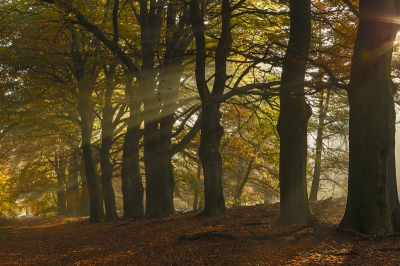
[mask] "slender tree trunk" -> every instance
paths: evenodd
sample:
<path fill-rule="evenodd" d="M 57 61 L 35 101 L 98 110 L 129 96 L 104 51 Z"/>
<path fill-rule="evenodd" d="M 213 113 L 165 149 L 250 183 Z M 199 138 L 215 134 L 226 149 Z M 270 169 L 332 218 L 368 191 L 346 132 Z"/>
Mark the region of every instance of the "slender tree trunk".
<path fill-rule="evenodd" d="M 93 110 L 90 110 L 90 105 L 87 99 L 81 98 L 78 105 L 78 111 L 80 115 L 81 119 L 81 132 L 82 144 L 81 146 L 86 175 L 88 196 L 89 196 L 90 214 L 89 221 L 92 223 L 100 222 L 101 220 L 100 216 L 99 201 L 98 187 L 96 175 L 93 160 L 92 152 L 91 147 L 91 143 L 93 120 L 90 114 Z"/>
<path fill-rule="evenodd" d="M 113 167 L 110 161 L 110 151 L 112 143 L 112 137 L 114 132 L 113 119 L 114 115 L 114 111 L 111 100 L 114 89 L 114 84 L 113 80 L 115 67 L 111 66 L 109 70 L 106 70 L 106 88 L 104 104 L 103 111 L 103 115 L 101 123 L 102 127 L 102 143 L 100 149 L 100 158 L 101 176 L 101 180 L 105 209 L 105 222 L 111 222 L 116 221 L 118 217 L 117 217 L 115 197 L 114 188 L 113 190 L 112 181 Z"/>
<path fill-rule="evenodd" d="M 80 199 L 79 184 L 78 178 L 79 174 L 79 158 L 75 151 L 74 153 L 73 151 L 72 157 L 69 162 L 68 171 L 68 180 L 66 189 L 67 193 L 67 214 L 70 215 L 75 216 L 78 214 L 79 210 Z"/>
<path fill-rule="evenodd" d="M 390 0 L 376 1 L 360 0 L 360 19 L 355 44 L 348 92 L 350 108 L 349 137 L 349 169 L 348 198 L 345 213 L 339 226 L 369 234 L 377 234 L 390 233 L 400 230 L 400 211 L 397 191 L 394 153 L 395 143 L 395 116 L 393 90 L 391 78 L 391 64 L 393 44 L 398 28 L 397 22 L 392 22 L 391 19 L 399 16 L 400 1 Z"/>
<path fill-rule="evenodd" d="M 65 187 L 66 181 L 66 172 L 65 174 L 66 168 L 66 162 L 56 156 L 55 163 L 55 170 L 57 177 L 57 197 L 58 211 L 58 215 L 66 215 L 67 211 L 66 206 L 66 185 Z"/>
<path fill-rule="evenodd" d="M 234 196 L 234 205 L 236 206 L 240 206 L 241 204 L 241 198 L 245 184 L 246 184 L 250 176 L 254 159 L 251 159 L 247 168 L 245 175 L 243 179 L 240 183 L 236 190 L 236 192 Z"/>
<path fill-rule="evenodd" d="M 311 114 L 311 108 L 305 103 L 304 88 L 304 82 L 306 67 L 306 62 L 303 58 L 308 56 L 311 36 L 311 5 L 310 0 L 299 0 L 290 2 L 290 35 L 289 42 L 282 68 L 282 72 L 280 94 L 280 112 L 278 122 L 278 132 L 280 136 L 280 170 L 279 174 L 280 186 L 280 214 L 277 223 L 286 224 L 304 222 L 311 218 L 312 214 L 309 206 L 306 179 L 307 132 L 307 126 L 308 120 Z"/>
<path fill-rule="evenodd" d="M 194 190 L 194 196 L 193 207 L 193 211 L 197 211 L 199 209 L 200 205 L 199 199 L 201 201 L 200 192 L 197 185 L 195 185 Z M 197 170 L 196 183 L 201 180 L 201 164 L 199 161 L 197 165 Z"/>
<path fill-rule="evenodd" d="M 324 91 L 321 91 L 320 95 L 319 110 L 319 114 L 317 134 L 316 143 L 316 151 L 314 169 L 312 183 L 309 200 L 312 201 L 316 201 L 317 199 L 320 181 L 321 169 L 322 162 L 323 136 L 325 125 L 325 119 L 327 111 L 329 104 L 330 94 L 330 90 L 328 90 L 327 95 L 326 102 L 324 106 Z"/>
<path fill-rule="evenodd" d="M 195 190 L 194 195 L 192 210 L 195 211 L 199 210 L 198 209 L 199 193 L 197 190 Z"/>

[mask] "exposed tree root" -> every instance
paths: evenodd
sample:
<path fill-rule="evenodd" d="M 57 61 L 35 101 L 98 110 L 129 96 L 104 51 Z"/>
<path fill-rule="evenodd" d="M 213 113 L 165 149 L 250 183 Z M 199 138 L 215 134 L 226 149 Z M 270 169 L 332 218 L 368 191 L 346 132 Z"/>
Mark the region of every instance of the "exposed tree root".
<path fill-rule="evenodd" d="M 264 240 L 268 240 L 279 237 L 283 237 L 291 235 L 299 231 L 304 230 L 304 229 L 313 227 L 313 223 L 308 223 L 301 226 L 291 229 L 292 230 L 283 231 L 280 233 L 272 234 L 268 233 L 266 234 L 253 236 L 245 237 L 247 239 Z"/>
<path fill-rule="evenodd" d="M 178 237 L 178 240 L 197 240 L 203 238 L 214 237 L 228 239 L 239 240 L 239 238 L 235 235 L 231 234 L 227 234 L 214 231 L 208 231 L 199 233 L 196 234 L 191 236 L 187 235 L 183 235 Z"/>
<path fill-rule="evenodd" d="M 226 239 L 230 239 L 239 240 L 239 239 L 240 238 L 235 235 L 217 232 L 215 231 L 208 231 L 200 233 L 191 236 L 187 235 L 183 235 L 178 237 L 178 240 L 197 240 L 202 238 L 213 237 L 217 237 Z M 284 231 L 280 233 L 274 234 L 265 234 L 261 235 L 244 237 L 244 239 L 268 240 L 274 238 L 288 236 L 304 229 L 309 228 L 313 226 L 313 223 L 309 223 L 304 225 L 294 228 L 290 230 Z"/>
<path fill-rule="evenodd" d="M 269 240 L 280 237 L 285 237 L 293 234 L 308 228 L 313 228 L 315 234 L 322 229 L 323 230 L 339 231 L 354 235 L 366 240 L 381 238 L 394 237 L 400 237 L 400 233 L 388 235 L 366 235 L 351 229 L 344 228 L 332 226 L 324 224 L 320 224 L 314 220 L 311 220 L 310 222 L 294 228 L 277 233 L 268 233 L 260 235 L 248 236 L 243 237 L 242 239 L 267 240 Z M 196 240 L 211 237 L 215 237 L 227 239 L 240 240 L 238 236 L 231 234 L 222 233 L 214 231 L 206 231 L 191 236 L 189 235 L 183 235 L 178 237 L 178 240 Z M 328 255 L 349 255 L 356 254 L 358 253 L 352 252 L 346 253 L 331 253 Z M 393 248 L 393 250 L 400 251 L 400 247 L 396 248 Z M 382 249 L 382 251 L 386 251 L 391 249 Z"/>
<path fill-rule="evenodd" d="M 366 240 L 366 239 L 370 239 L 375 237 L 373 236 L 371 236 L 365 235 L 354 230 L 340 227 L 337 227 L 336 230 L 352 234 L 360 237 Z"/>

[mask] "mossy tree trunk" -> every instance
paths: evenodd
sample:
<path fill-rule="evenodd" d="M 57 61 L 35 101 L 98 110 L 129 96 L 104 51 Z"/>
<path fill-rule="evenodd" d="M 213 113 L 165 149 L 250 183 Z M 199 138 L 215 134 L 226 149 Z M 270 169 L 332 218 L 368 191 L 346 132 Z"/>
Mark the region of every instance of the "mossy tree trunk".
<path fill-rule="evenodd" d="M 348 198 L 345 213 L 339 226 L 368 234 L 379 234 L 390 233 L 400 230 L 400 212 L 396 181 L 395 162 L 395 130 L 394 85 L 391 79 L 391 65 L 393 44 L 399 26 L 393 23 L 392 18 L 398 17 L 400 9 L 400 1 L 390 0 L 377 1 L 365 0 L 360 0 L 360 19 L 354 49 L 348 93 L 350 107 L 349 138 L 349 167 Z"/>
<path fill-rule="evenodd" d="M 290 37 L 282 68 L 282 72 L 280 94 L 280 112 L 278 120 L 278 132 L 280 136 L 280 170 L 279 174 L 280 186 L 280 214 L 277 223 L 286 224 L 304 222 L 311 218 L 312 214 L 309 206 L 306 179 L 307 132 L 307 126 L 308 120 L 311 114 L 311 108 L 305 103 L 304 88 L 304 83 L 306 68 L 306 61 L 304 60 L 308 55 L 311 37 L 311 5 L 310 0 L 299 0 L 295 1 L 290 1 Z"/>

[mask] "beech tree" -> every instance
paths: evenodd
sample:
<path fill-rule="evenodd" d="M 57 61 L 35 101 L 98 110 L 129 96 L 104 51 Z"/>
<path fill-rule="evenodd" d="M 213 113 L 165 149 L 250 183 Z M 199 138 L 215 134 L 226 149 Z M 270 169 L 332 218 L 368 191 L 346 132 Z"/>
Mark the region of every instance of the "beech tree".
<path fill-rule="evenodd" d="M 221 18 L 222 24 L 221 35 L 219 39 L 215 54 L 215 81 L 212 91 L 208 88 L 205 75 L 206 63 L 206 46 L 204 20 L 204 2 L 202 7 L 199 0 L 191 2 L 191 16 L 193 32 L 196 39 L 196 65 L 195 69 L 197 89 L 200 96 L 202 106 L 201 135 L 199 153 L 204 175 L 204 183 L 205 202 L 202 216 L 209 216 L 216 215 L 225 211 L 225 204 L 222 185 L 222 158 L 220 152 L 220 143 L 224 130 L 220 123 L 221 116 L 220 109 L 226 81 L 227 77 L 226 69 L 228 65 L 226 61 L 230 53 L 232 42 L 231 27 L 230 23 L 231 17 L 231 8 L 229 0 L 223 0 L 221 8 Z"/>
<path fill-rule="evenodd" d="M 290 35 L 287 50 L 283 61 L 280 92 L 280 112 L 277 126 L 280 137 L 280 170 L 279 174 L 280 186 L 280 215 L 277 222 L 285 224 L 292 223 L 304 222 L 311 218 L 312 214 L 309 206 L 306 179 L 307 134 L 307 124 L 311 114 L 311 109 L 305 101 L 304 90 L 304 84 L 306 69 L 306 59 L 308 55 L 311 37 L 311 4 L 310 0 L 290 1 Z"/>
<path fill-rule="evenodd" d="M 348 196 L 345 213 L 339 226 L 369 234 L 377 234 L 390 233 L 400 230 L 400 208 L 396 181 L 395 158 L 395 124 L 394 93 L 397 89 L 391 79 L 391 67 L 393 44 L 399 27 L 397 18 L 400 14 L 400 1 L 396 0 L 373 1 L 369 0 L 360 0 L 359 11 L 359 23 L 354 48 L 348 94 L 350 107 L 349 156 L 349 173 Z"/>

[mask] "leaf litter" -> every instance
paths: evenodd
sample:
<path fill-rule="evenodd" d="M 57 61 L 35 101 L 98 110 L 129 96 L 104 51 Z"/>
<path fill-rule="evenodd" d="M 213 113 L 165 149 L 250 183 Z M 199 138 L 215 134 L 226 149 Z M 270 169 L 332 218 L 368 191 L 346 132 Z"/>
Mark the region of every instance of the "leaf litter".
<path fill-rule="evenodd" d="M 288 226 L 279 226 L 273 225 L 279 214 L 279 204 L 246 206 L 228 209 L 224 214 L 209 218 L 196 217 L 196 212 L 179 214 L 162 219 L 92 224 L 88 224 L 88 217 L 66 217 L 7 219 L 0 219 L 0 265 L 397 265 L 400 260 L 400 237 L 390 236 L 364 239 L 358 235 L 336 230 L 344 211 L 345 200 L 326 200 L 310 204 L 319 226 L 303 224 Z"/>

